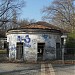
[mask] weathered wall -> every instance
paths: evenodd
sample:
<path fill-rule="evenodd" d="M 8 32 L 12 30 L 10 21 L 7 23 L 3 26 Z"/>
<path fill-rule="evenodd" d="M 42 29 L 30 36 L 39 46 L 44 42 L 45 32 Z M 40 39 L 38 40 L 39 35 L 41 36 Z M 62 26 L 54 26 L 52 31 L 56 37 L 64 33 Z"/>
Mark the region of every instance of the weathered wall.
<path fill-rule="evenodd" d="M 41 43 L 39 42 L 44 43 L 45 43 L 44 55 L 43 58 L 44 60 L 51 59 L 55 59 L 56 57 L 56 42 L 60 42 L 61 41 L 60 36 L 61 35 L 51 34 L 10 34 L 8 35 L 7 36 L 7 42 L 9 42 L 9 58 L 11 59 L 12 58 L 16 59 L 16 43 L 19 42 L 24 42 L 23 48 L 24 52 L 24 60 L 31 61 L 37 61 L 37 43 Z"/>

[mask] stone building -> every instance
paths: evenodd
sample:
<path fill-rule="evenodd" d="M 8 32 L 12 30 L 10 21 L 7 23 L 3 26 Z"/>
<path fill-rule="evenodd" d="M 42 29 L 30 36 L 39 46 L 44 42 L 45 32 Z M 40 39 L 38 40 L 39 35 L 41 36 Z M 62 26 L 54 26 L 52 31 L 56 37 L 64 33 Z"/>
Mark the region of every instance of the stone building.
<path fill-rule="evenodd" d="M 9 45 L 9 59 L 12 60 L 10 59 L 17 60 L 22 60 L 30 62 L 34 61 L 34 62 L 42 60 L 50 60 L 61 59 L 62 55 L 62 48 L 61 50 L 62 45 L 61 41 L 61 37 L 65 32 L 65 31 L 57 27 L 45 22 L 39 22 L 35 23 L 29 25 L 25 25 L 24 27 L 24 25 L 19 28 L 12 29 L 7 31 L 6 36 L 7 34 L 7 41 Z"/>

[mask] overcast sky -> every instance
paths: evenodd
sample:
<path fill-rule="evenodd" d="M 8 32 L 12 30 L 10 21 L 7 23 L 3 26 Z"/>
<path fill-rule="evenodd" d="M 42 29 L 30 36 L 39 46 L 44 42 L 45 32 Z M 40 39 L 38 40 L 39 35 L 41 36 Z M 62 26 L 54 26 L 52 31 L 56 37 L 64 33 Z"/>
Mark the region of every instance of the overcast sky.
<path fill-rule="evenodd" d="M 25 7 L 22 9 L 20 18 L 23 19 L 27 19 L 25 18 L 30 19 L 35 19 L 37 21 L 41 20 L 42 15 L 41 10 L 43 7 L 44 6 L 46 6 L 50 4 L 52 0 L 25 0 L 26 2 L 26 7 Z"/>

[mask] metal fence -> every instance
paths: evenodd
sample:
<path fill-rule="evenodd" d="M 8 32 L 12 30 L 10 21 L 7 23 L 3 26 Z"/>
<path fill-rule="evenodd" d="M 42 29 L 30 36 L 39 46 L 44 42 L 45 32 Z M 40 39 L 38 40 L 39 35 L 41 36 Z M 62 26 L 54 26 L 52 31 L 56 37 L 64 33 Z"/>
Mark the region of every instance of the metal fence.
<path fill-rule="evenodd" d="M 64 57 L 65 60 L 75 60 L 75 48 L 65 48 Z"/>

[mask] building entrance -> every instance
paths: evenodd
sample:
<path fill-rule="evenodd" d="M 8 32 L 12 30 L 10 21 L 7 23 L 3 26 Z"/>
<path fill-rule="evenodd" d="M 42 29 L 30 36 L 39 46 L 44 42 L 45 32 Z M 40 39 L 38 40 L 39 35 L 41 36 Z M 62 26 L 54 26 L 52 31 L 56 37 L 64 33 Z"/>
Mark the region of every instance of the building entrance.
<path fill-rule="evenodd" d="M 38 48 L 37 56 L 37 60 L 43 60 L 43 55 L 45 43 L 39 43 L 37 44 Z"/>

